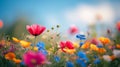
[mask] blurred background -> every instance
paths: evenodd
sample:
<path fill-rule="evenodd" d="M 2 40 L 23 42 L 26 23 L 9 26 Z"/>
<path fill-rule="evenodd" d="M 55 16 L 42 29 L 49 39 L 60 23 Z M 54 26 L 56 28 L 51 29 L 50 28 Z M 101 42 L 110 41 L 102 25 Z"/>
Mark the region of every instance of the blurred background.
<path fill-rule="evenodd" d="M 120 20 L 120 1 L 118 0 L 0 0 L 0 33 L 5 33 L 11 35 L 19 35 L 22 33 L 26 33 L 26 25 L 29 24 L 38 24 L 46 26 L 47 28 L 48 29 L 57 25 L 60 25 L 61 28 L 60 29 L 61 32 L 66 32 L 71 25 L 74 25 L 78 27 L 80 31 L 85 32 L 87 32 L 88 31 L 97 36 L 102 35 L 108 29 L 112 30 L 114 32 L 115 27 L 115 23 Z"/>

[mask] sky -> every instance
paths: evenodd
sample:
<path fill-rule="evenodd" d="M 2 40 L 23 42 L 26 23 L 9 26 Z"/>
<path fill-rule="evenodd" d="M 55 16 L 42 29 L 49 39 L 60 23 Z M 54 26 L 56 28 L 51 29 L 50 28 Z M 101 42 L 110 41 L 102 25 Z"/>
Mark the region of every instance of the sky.
<path fill-rule="evenodd" d="M 58 24 L 62 27 L 60 28 L 65 31 L 65 30 L 69 28 L 69 26 L 74 25 L 78 26 L 82 32 L 87 30 L 87 25 L 91 24 L 98 23 L 96 20 L 96 16 L 99 16 L 103 18 L 100 20 L 100 24 L 101 23 L 109 25 L 113 24 L 119 20 L 120 20 L 120 10 L 119 5 L 120 7 L 120 1 L 118 0 L 0 0 L 0 19 L 4 21 L 3 22 L 7 20 L 9 24 L 13 22 L 16 18 L 23 16 L 27 17 L 33 24 L 37 24 L 36 23 L 44 25 L 48 28 L 49 28 Z"/>

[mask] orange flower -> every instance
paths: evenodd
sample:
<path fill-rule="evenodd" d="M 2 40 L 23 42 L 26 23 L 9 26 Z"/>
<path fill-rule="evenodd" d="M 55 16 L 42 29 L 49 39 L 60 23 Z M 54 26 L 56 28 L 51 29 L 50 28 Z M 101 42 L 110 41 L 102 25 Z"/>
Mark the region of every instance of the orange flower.
<path fill-rule="evenodd" d="M 8 52 L 10 53 L 5 54 L 5 58 L 9 60 L 11 60 L 17 56 L 12 52 Z"/>
<path fill-rule="evenodd" d="M 22 62 L 20 59 L 13 58 L 13 61 L 18 64 Z"/>
<path fill-rule="evenodd" d="M 110 39 L 109 38 L 101 37 L 99 39 L 102 44 L 103 42 L 103 45 L 110 43 Z"/>
<path fill-rule="evenodd" d="M 21 39 L 20 43 L 22 47 L 26 48 L 30 46 L 31 44 L 32 43 L 22 40 Z"/>
<path fill-rule="evenodd" d="M 114 60 L 116 58 L 113 54 L 111 57 L 110 55 L 111 60 Z"/>
<path fill-rule="evenodd" d="M 90 42 L 87 42 L 80 47 L 83 49 L 88 49 L 90 44 Z"/>
<path fill-rule="evenodd" d="M 69 54 L 74 54 L 76 50 L 74 49 L 66 49 L 68 48 L 64 49 L 65 52 Z"/>
<path fill-rule="evenodd" d="M 19 41 L 20 43 L 20 40 L 14 37 L 12 37 L 12 39 L 13 41 L 18 43 Z"/>
<path fill-rule="evenodd" d="M 98 52 L 101 54 L 103 54 L 107 51 L 103 48 L 98 48 Z"/>
<path fill-rule="evenodd" d="M 98 51 L 98 47 L 96 45 L 92 44 L 90 46 L 90 50 Z"/>
<path fill-rule="evenodd" d="M 116 48 L 119 48 L 120 50 L 120 44 L 118 44 L 117 43 Z"/>

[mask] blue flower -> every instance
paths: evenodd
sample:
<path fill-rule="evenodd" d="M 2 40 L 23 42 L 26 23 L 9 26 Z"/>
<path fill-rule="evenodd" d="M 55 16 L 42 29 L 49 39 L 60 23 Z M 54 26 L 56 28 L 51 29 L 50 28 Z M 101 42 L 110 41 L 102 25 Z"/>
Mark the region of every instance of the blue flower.
<path fill-rule="evenodd" d="M 82 59 L 83 59 L 88 62 L 89 60 L 84 52 L 80 51 L 77 53 L 77 55 L 78 57 Z"/>
<path fill-rule="evenodd" d="M 54 60 L 57 62 L 61 61 L 60 60 L 60 57 L 56 56 L 54 56 Z"/>
<path fill-rule="evenodd" d="M 25 63 L 23 61 L 19 64 L 24 65 L 25 65 Z"/>
<path fill-rule="evenodd" d="M 103 48 L 103 45 L 97 45 L 98 48 Z"/>
<path fill-rule="evenodd" d="M 66 63 L 66 67 L 74 67 L 74 65 L 71 61 L 67 61 Z"/>
<path fill-rule="evenodd" d="M 37 49 L 45 55 L 49 54 L 48 53 L 45 49 Z"/>
<path fill-rule="evenodd" d="M 79 46 L 80 45 L 81 47 L 84 43 L 85 42 L 80 42 Z"/>
<path fill-rule="evenodd" d="M 45 45 L 44 42 L 38 42 L 37 45 L 38 48 L 42 48 L 45 49 Z"/>
<path fill-rule="evenodd" d="M 86 39 L 85 35 L 79 34 L 77 34 L 76 37 L 77 38 L 81 40 L 85 40 Z"/>
<path fill-rule="evenodd" d="M 76 58 L 76 63 L 80 65 L 82 67 L 87 67 L 87 63 L 83 60 L 80 60 L 79 57 L 77 60 Z"/>
<path fill-rule="evenodd" d="M 94 60 L 94 64 L 99 64 L 101 62 L 99 58 L 97 58 Z"/>

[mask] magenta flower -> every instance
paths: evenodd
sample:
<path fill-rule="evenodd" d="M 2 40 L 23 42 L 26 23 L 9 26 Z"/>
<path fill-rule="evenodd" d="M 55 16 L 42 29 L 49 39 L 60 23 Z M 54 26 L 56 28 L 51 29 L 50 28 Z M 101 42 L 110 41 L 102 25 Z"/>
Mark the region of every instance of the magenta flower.
<path fill-rule="evenodd" d="M 44 64 L 46 60 L 46 59 L 45 55 L 40 52 L 37 52 L 29 51 L 27 52 L 23 55 L 23 57 L 24 63 L 29 67 L 36 67 L 38 65 Z"/>
<path fill-rule="evenodd" d="M 71 27 L 70 25 L 69 32 L 71 34 L 75 34 L 79 32 L 78 28 L 76 27 L 78 26 L 73 25 Z"/>
<path fill-rule="evenodd" d="M 38 25 L 39 24 L 34 24 L 30 26 L 28 25 L 27 24 L 26 28 L 31 35 L 37 36 L 44 32 L 44 31 L 46 28 L 46 27 Z"/>

